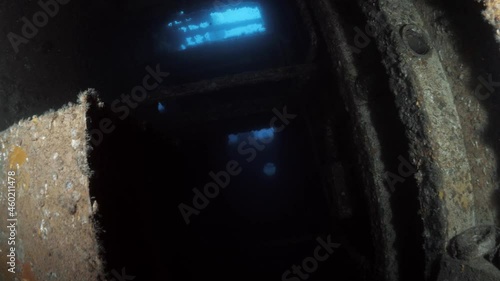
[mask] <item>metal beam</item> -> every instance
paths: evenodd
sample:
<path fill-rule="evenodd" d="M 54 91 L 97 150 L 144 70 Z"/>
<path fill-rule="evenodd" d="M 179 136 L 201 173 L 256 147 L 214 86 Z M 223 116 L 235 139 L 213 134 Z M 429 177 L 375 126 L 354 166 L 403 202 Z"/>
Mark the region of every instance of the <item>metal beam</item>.
<path fill-rule="evenodd" d="M 196 95 L 206 94 L 238 87 L 266 83 L 278 82 L 290 80 L 308 80 L 318 67 L 313 64 L 307 64 L 305 65 L 297 65 L 255 72 L 246 72 L 197 82 L 174 86 L 170 88 L 162 90 L 157 94 L 149 95 L 150 98 L 145 103 L 154 103 L 165 100 L 165 99 L 191 96 Z"/>

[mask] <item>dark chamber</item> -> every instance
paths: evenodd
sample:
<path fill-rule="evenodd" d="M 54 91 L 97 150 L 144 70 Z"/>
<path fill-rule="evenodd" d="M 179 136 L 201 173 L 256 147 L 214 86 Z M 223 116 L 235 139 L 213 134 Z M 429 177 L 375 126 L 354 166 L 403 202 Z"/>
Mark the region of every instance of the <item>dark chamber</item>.
<path fill-rule="evenodd" d="M 266 33 L 197 46 L 183 51 L 167 51 L 161 47 L 167 40 L 179 40 L 163 34 L 166 24 L 182 11 L 186 13 L 209 9 L 230 9 L 233 4 L 207 1 L 180 1 L 149 3 L 132 2 L 112 5 L 89 23 L 88 57 L 100 66 L 92 79 L 100 82 L 97 87 L 106 102 L 111 103 L 123 92 L 128 93 L 146 74 L 145 67 L 159 65 L 171 74 L 160 87 L 148 93 L 149 99 L 131 112 L 131 118 L 122 121 L 116 116 L 117 129 L 93 150 L 91 160 L 95 175 L 92 185 L 92 194 L 100 205 L 98 221 L 102 230 L 100 235 L 108 271 L 124 268 L 139 280 L 299 280 L 299 274 L 283 274 L 313 255 L 318 243 L 316 238 L 331 236 L 331 241 L 342 245 L 310 275 L 302 270 L 309 280 L 365 280 L 368 260 L 373 256 L 367 214 L 363 207 L 361 186 L 356 176 L 355 161 L 349 151 L 353 149 L 347 115 L 343 107 L 335 102 L 335 82 L 327 78 L 331 68 L 324 59 L 325 51 L 321 43 L 311 41 L 310 28 L 304 22 L 305 9 L 300 9 L 299 1 L 274 0 L 260 2 L 266 26 Z M 325 180 L 331 157 L 326 155 L 325 138 L 327 125 L 334 127 L 336 142 L 344 147 L 334 156 L 335 160 L 346 162 L 347 184 L 354 186 L 347 196 L 359 207 L 347 217 L 338 216 L 342 211 L 332 205 L 334 197 Z M 190 223 L 186 224 L 179 208 L 181 203 L 193 207 L 194 187 L 201 191 L 206 184 L 214 181 L 208 174 L 225 170 L 228 161 L 238 161 L 242 174 L 230 177 L 230 183 L 197 214 L 189 216 Z M 281 132 L 274 132 L 272 141 L 266 144 L 257 138 L 258 144 L 252 146 L 247 139 L 256 131 L 271 128 L 270 121 L 286 107 L 287 112 L 296 116 Z M 165 106 L 167 112 L 158 112 L 157 100 Z M 229 143 L 230 134 L 239 136 L 237 143 Z M 329 105 L 335 108 L 335 112 L 328 112 Z M 96 120 L 103 117 L 98 114 L 91 119 Z M 238 149 L 243 140 L 248 143 Z"/>

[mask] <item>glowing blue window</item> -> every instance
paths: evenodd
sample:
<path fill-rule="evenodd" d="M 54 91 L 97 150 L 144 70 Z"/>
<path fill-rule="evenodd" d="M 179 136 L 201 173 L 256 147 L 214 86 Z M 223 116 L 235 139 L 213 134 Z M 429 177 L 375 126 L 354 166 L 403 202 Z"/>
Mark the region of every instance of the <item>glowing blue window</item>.
<path fill-rule="evenodd" d="M 231 39 L 232 40 L 245 37 L 260 35 L 266 33 L 266 27 L 260 5 L 252 2 L 244 2 L 235 6 L 233 5 L 221 11 L 205 10 L 186 15 L 183 11 L 178 14 L 178 18 L 168 23 L 167 26 L 171 34 L 170 39 L 173 43 L 174 49 L 182 51 L 194 47 L 216 42 L 220 42 Z"/>
<path fill-rule="evenodd" d="M 212 21 L 214 25 L 219 25 L 239 22 L 257 19 L 261 19 L 261 13 L 259 7 L 241 7 L 243 8 L 229 9 L 223 12 L 216 12 L 210 14 Z"/>
<path fill-rule="evenodd" d="M 248 25 L 227 30 L 225 32 L 224 38 L 239 37 L 237 36 L 247 35 L 259 32 L 263 32 L 266 30 L 265 29 L 262 24 L 251 24 L 249 25 Z"/>
<path fill-rule="evenodd" d="M 264 128 L 266 129 L 256 130 L 246 132 L 231 134 L 228 135 L 228 145 L 232 145 L 236 144 L 241 141 L 248 140 L 249 137 L 253 138 L 253 139 L 261 141 L 264 140 L 265 143 L 268 143 L 274 140 L 274 136 L 275 130 L 274 128 Z"/>

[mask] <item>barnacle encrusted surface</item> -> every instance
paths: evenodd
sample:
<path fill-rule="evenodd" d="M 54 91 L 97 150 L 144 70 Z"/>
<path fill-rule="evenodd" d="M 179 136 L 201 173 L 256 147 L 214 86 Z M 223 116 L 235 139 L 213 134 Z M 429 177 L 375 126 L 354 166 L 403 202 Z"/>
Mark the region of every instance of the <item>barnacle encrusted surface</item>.
<path fill-rule="evenodd" d="M 68 105 L 59 110 L 50 112 L 21 121 L 0 133 L 0 219 L 3 223 L 0 229 L 0 263 L 0 280 L 37 280 L 97 280 L 102 273 L 102 263 L 99 257 L 99 248 L 92 217 L 93 215 L 89 193 L 90 172 L 87 159 L 88 152 L 87 115 L 89 108 L 98 99 L 91 91 L 80 94 L 78 103 Z M 9 181 L 14 182 L 15 200 L 15 217 L 9 217 L 8 206 L 7 187 Z M 10 232 L 4 225 L 8 218 L 17 219 L 15 245 L 9 245 L 5 242 Z M 11 246 L 15 246 L 16 262 L 15 274 L 6 270 L 6 255 Z"/>

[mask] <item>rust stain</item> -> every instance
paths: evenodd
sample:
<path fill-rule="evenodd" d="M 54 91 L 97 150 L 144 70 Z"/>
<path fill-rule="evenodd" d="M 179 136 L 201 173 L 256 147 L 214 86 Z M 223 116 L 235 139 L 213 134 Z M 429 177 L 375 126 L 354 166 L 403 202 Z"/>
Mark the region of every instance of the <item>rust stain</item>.
<path fill-rule="evenodd" d="M 439 191 L 439 197 L 442 201 L 444 199 L 445 195 L 444 191 Z"/>
<path fill-rule="evenodd" d="M 32 271 L 31 266 L 29 262 L 27 262 L 23 264 L 22 269 L 22 281 L 36 281 L 36 279 Z"/>
<path fill-rule="evenodd" d="M 27 155 L 25 151 L 20 147 L 19 146 L 15 146 L 12 152 L 9 157 L 9 163 L 10 169 L 12 169 L 16 167 L 17 165 L 22 166 L 26 161 Z"/>

